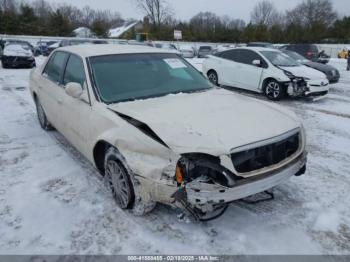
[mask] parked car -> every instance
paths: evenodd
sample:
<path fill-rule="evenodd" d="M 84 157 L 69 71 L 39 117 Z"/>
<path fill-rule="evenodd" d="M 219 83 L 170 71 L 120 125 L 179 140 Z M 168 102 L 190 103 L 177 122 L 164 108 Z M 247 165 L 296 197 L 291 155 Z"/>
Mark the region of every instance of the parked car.
<path fill-rule="evenodd" d="M 209 55 L 212 54 L 213 50 L 214 50 L 212 46 L 200 46 L 198 50 L 198 58 L 205 58 Z"/>
<path fill-rule="evenodd" d="M 302 175 L 306 169 L 305 133 L 301 123 L 292 112 L 278 106 L 232 93 L 226 90 L 215 88 L 194 68 L 178 54 L 169 51 L 140 46 L 122 45 L 103 45 L 99 46 L 72 46 L 55 50 L 45 64 L 30 74 L 30 90 L 37 108 L 39 123 L 43 129 L 48 130 L 53 126 L 67 138 L 81 153 L 91 161 L 104 177 L 105 183 L 121 209 L 131 208 L 139 214 L 149 211 L 159 202 L 185 209 L 200 220 L 206 220 L 222 213 L 230 202 L 270 189 L 292 177 Z M 265 125 L 258 125 L 263 120 Z"/>
<path fill-rule="evenodd" d="M 287 94 L 294 97 L 310 97 L 323 96 L 327 94 L 329 90 L 329 82 L 324 74 L 311 68 L 302 65 L 289 57 L 278 50 L 258 47 L 246 47 L 233 49 L 221 52 L 214 55 L 205 60 L 203 64 L 203 74 L 208 77 L 211 82 L 217 85 L 231 86 L 265 94 L 270 100 L 279 100 Z"/>
<path fill-rule="evenodd" d="M 107 44 L 109 43 L 105 40 L 95 39 L 64 39 L 59 43 L 59 47 L 71 46 L 75 45 L 88 44 Z"/>
<path fill-rule="evenodd" d="M 16 39 L 4 39 L 2 40 L 3 42 L 3 49 L 4 49 L 6 45 L 15 44 L 28 47 L 34 54 L 34 48 L 32 44 L 31 44 L 27 41 Z"/>
<path fill-rule="evenodd" d="M 29 47 L 25 44 L 16 44 L 10 43 L 6 45 L 5 46 L 2 56 L 1 57 L 2 67 L 5 68 L 12 68 L 27 67 L 32 68 L 36 66 L 36 63 L 32 52 Z"/>
<path fill-rule="evenodd" d="M 48 54 L 50 54 L 56 49 L 60 47 L 60 42 L 56 42 L 47 46 Z"/>
<path fill-rule="evenodd" d="M 170 43 L 156 43 L 153 45 L 157 48 L 165 49 L 169 50 L 173 50 L 176 51 L 177 49 L 175 45 Z"/>
<path fill-rule="evenodd" d="M 280 48 L 282 50 L 287 50 L 295 52 L 314 62 L 327 63 L 329 62 L 329 56 L 324 53 L 324 51 L 320 52 L 317 46 L 313 44 L 288 44 L 290 45 L 285 45 Z"/>
<path fill-rule="evenodd" d="M 283 49 L 283 53 L 287 55 L 302 64 L 309 67 L 314 69 L 320 71 L 326 75 L 329 82 L 330 83 L 335 83 L 339 82 L 340 77 L 340 73 L 339 72 L 335 67 L 321 63 L 313 62 L 309 60 L 297 53 L 292 51 L 284 50 Z"/>
<path fill-rule="evenodd" d="M 180 45 L 179 50 L 184 58 L 194 58 L 196 55 L 195 48 L 194 50 L 193 46 L 187 45 Z"/>
<path fill-rule="evenodd" d="M 247 47 L 261 47 L 270 48 L 274 48 L 273 44 L 272 43 L 264 42 L 251 42 L 247 44 Z"/>
<path fill-rule="evenodd" d="M 38 55 L 48 56 L 50 53 L 48 46 L 49 48 L 49 46 L 54 44 L 58 42 L 56 41 L 38 41 L 35 47 L 34 48 L 34 56 L 40 56 Z"/>
<path fill-rule="evenodd" d="M 129 40 L 128 43 L 129 45 L 133 45 L 142 46 L 154 47 L 154 45 L 152 41 L 141 41 L 133 40 Z"/>

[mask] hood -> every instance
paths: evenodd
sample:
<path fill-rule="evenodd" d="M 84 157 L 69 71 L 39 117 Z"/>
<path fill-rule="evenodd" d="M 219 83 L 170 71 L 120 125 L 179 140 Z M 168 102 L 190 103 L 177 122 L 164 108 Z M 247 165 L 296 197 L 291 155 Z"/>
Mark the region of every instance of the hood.
<path fill-rule="evenodd" d="M 303 66 L 287 67 L 281 67 L 282 69 L 290 72 L 296 76 L 297 77 L 309 78 L 311 80 L 326 79 L 326 75 L 323 73 L 319 71 L 314 69 L 307 66 L 301 65 Z"/>
<path fill-rule="evenodd" d="M 275 105 L 264 102 L 232 93 L 222 89 L 215 89 L 208 91 L 199 93 L 170 95 L 163 97 L 109 105 L 110 109 L 116 112 L 127 116 L 144 123 L 163 141 L 175 152 L 179 154 L 186 153 L 204 153 L 217 156 L 231 153 L 231 149 L 255 142 L 267 139 L 284 133 L 300 126 L 300 125 L 294 114 L 286 111 Z"/>
<path fill-rule="evenodd" d="M 328 72 L 332 72 L 330 71 L 336 70 L 336 68 L 332 66 L 320 63 L 309 61 L 302 64 L 304 64 L 304 65 L 315 69 L 321 71 L 325 73 Z"/>
<path fill-rule="evenodd" d="M 24 47 L 21 45 L 9 45 L 4 47 L 3 55 L 8 56 L 26 57 L 29 57 L 33 56 L 32 51 L 28 48 Z"/>

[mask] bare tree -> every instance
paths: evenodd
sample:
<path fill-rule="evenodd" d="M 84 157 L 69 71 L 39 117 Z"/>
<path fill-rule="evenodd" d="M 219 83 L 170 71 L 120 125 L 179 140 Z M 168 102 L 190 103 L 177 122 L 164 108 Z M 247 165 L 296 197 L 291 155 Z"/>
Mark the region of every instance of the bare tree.
<path fill-rule="evenodd" d="M 289 24 L 297 24 L 303 26 L 311 26 L 315 24 L 319 24 L 328 27 L 333 24 L 337 17 L 337 13 L 334 11 L 332 3 L 330 0 L 305 0 L 305 1 L 296 6 L 296 7 L 287 13 L 287 19 Z"/>
<path fill-rule="evenodd" d="M 172 9 L 166 0 L 133 0 L 135 1 L 137 6 L 144 14 L 146 16 L 150 19 L 150 22 L 154 25 L 159 26 L 164 22 L 169 19 L 169 16 L 171 16 L 173 12 Z"/>
<path fill-rule="evenodd" d="M 0 0 L 0 9 L 5 12 L 15 12 L 18 6 L 18 2 L 15 0 Z"/>
<path fill-rule="evenodd" d="M 267 0 L 262 0 L 264 1 L 259 2 L 254 8 L 251 14 L 251 21 L 253 24 L 269 26 L 273 25 L 276 21 L 276 17 L 279 16 L 278 12 L 275 7 L 273 3 Z"/>

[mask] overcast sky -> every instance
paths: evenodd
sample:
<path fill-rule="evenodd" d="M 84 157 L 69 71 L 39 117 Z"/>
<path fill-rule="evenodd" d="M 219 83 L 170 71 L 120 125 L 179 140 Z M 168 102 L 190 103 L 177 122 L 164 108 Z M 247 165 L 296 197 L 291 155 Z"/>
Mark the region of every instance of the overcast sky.
<path fill-rule="evenodd" d="M 254 6 L 260 0 L 168 0 L 175 11 L 176 19 L 187 20 L 196 14 L 201 11 L 211 11 L 219 15 L 228 15 L 234 18 L 240 18 L 249 21 L 251 11 Z M 108 9 L 112 11 L 117 11 L 121 14 L 123 18 L 142 18 L 142 14 L 135 7 L 133 0 L 58 0 L 49 0 L 50 2 L 55 3 L 65 2 L 80 7 L 87 5 L 94 9 Z M 350 15 L 350 0 L 332 0 L 335 8 L 340 15 Z M 271 0 L 279 10 L 283 11 L 293 7 L 303 0 Z"/>

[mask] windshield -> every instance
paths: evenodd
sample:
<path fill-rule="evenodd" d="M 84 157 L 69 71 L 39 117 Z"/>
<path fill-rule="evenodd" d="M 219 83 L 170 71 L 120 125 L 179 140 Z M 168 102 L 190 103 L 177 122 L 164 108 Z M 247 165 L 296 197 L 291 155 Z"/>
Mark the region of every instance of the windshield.
<path fill-rule="evenodd" d="M 193 92 L 202 91 L 213 87 L 200 73 L 184 60 L 176 54 L 168 54 L 148 53 L 146 54 L 126 54 L 102 56 L 90 58 L 90 63 L 95 84 L 99 92 L 101 99 L 106 103 L 111 103 L 156 97 L 184 92 Z"/>
<path fill-rule="evenodd" d="M 283 53 L 284 53 L 293 59 L 300 62 L 304 62 L 305 60 L 305 62 L 310 61 L 301 55 L 295 52 L 289 51 L 285 50 L 287 51 L 283 51 Z"/>
<path fill-rule="evenodd" d="M 274 51 L 261 51 L 261 52 L 272 64 L 276 66 L 289 67 L 300 66 L 300 64 L 298 62 L 291 58 L 287 55 L 280 52 Z"/>

